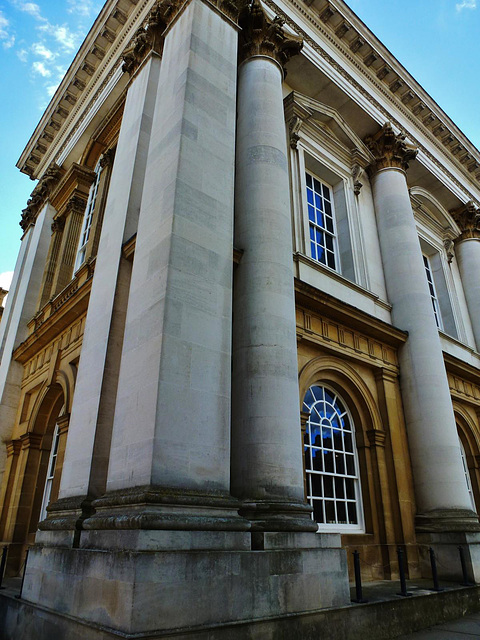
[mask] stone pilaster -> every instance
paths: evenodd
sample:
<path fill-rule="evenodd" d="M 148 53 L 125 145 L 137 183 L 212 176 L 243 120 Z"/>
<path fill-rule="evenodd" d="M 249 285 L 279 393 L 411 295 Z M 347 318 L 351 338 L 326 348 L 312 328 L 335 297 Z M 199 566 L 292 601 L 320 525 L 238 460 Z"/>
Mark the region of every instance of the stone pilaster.
<path fill-rule="evenodd" d="M 478 517 L 471 510 L 469 497 L 463 471 L 458 438 L 440 340 L 434 317 L 431 300 L 425 276 L 423 261 L 407 186 L 405 169 L 417 153 L 406 144 L 404 136 L 395 134 L 388 123 L 373 137 L 367 138 L 366 143 L 374 155 L 376 163 L 372 170 L 372 184 L 382 258 L 389 301 L 392 305 L 392 318 L 394 325 L 408 332 L 409 338 L 400 351 L 401 386 L 407 426 L 417 504 L 417 530 L 432 531 L 479 531 Z"/>
<path fill-rule="evenodd" d="M 480 211 L 472 201 L 452 213 L 454 219 L 457 223 L 461 231 L 461 235 L 455 240 L 455 252 L 462 281 L 477 349 L 480 352 L 480 225 Z"/>
<path fill-rule="evenodd" d="M 81 230 L 87 202 L 87 198 L 75 193 L 70 199 L 67 204 L 63 214 L 65 218 L 64 228 L 59 250 L 59 259 L 52 284 L 52 294 L 56 295 L 69 283 L 73 275 L 79 240 Z"/>
<path fill-rule="evenodd" d="M 65 224 L 65 218 L 61 217 L 59 218 L 55 218 L 51 225 L 52 235 L 43 278 L 38 308 L 42 309 L 44 305 L 48 302 L 52 294 L 52 287 L 54 279 L 62 241 L 62 237 Z"/>
<path fill-rule="evenodd" d="M 257 1 L 244 6 L 238 19 L 241 27 L 236 159 L 235 246 L 244 252 L 236 270 L 234 300 L 232 410 L 232 493 L 243 502 L 242 513 L 251 520 L 253 529 L 262 531 L 302 530 L 313 531 L 317 528 L 305 499 L 300 433 L 292 243 L 286 139 L 282 94 L 282 83 L 286 61 L 301 50 L 302 40 L 285 34 L 282 18 L 269 19 Z"/>
<path fill-rule="evenodd" d="M 23 366 L 12 358 L 11 354 L 18 345 L 25 340 L 28 334 L 27 324 L 36 313 L 44 268 L 51 237 L 51 226 L 55 210 L 47 201 L 36 215 L 36 223 L 28 227 L 23 236 L 20 250 L 15 267 L 14 274 L 0 328 L 0 439 L 6 441 L 11 440 L 17 411 L 20 400 Z M 0 474 L 4 473 L 5 451 L 0 449 Z"/>
<path fill-rule="evenodd" d="M 130 285 L 131 263 L 122 256 L 122 245 L 136 233 L 149 147 L 152 120 L 155 110 L 161 60 L 157 53 L 152 53 L 145 61 L 129 85 L 116 153 L 111 175 L 99 242 L 99 248 L 90 298 L 69 428 L 64 453 L 65 463 L 62 474 L 58 501 L 50 506 L 48 518 L 40 525 L 43 531 L 70 530 L 74 532 L 74 543 L 78 536 L 75 532 L 81 529 L 83 520 L 92 514 L 91 501 L 105 492 L 113 419 L 127 304 Z M 103 157 L 106 163 L 112 163 L 112 153 Z M 62 442 L 61 437 L 58 461 L 60 465 Z"/>
<path fill-rule="evenodd" d="M 233 22 L 205 2 L 191 0 L 165 32 L 158 87 L 145 172 L 121 360 L 109 463 L 106 495 L 93 502 L 97 513 L 83 523 L 84 529 L 246 529 L 249 525 L 237 516 L 237 502 L 229 495 L 231 324 L 234 166 L 237 30 Z M 72 410 L 72 423 L 67 450 L 67 458 L 76 414 Z"/>

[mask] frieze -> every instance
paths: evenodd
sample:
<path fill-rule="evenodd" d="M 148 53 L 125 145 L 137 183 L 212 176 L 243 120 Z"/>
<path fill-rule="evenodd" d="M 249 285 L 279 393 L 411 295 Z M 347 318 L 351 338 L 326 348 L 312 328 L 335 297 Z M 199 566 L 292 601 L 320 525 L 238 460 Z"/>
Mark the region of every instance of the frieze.
<path fill-rule="evenodd" d="M 476 404 L 480 404 L 480 386 L 448 372 L 448 378 L 450 390 L 453 395 Z"/>
<path fill-rule="evenodd" d="M 304 340 L 324 345 L 350 355 L 370 362 L 376 366 L 389 367 L 396 370 L 398 365 L 395 349 L 390 346 L 328 318 L 320 316 L 312 312 L 297 308 L 296 316 L 297 332 L 297 337 L 300 341 Z"/>

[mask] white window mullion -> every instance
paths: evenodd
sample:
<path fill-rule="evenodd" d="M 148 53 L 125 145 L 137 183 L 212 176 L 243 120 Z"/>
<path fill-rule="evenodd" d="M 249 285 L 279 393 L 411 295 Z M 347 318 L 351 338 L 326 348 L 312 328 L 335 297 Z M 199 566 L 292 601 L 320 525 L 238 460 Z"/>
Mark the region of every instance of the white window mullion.
<path fill-rule="evenodd" d="M 433 274 L 428 256 L 423 253 L 423 258 L 426 276 L 433 308 L 434 314 L 435 319 L 437 327 L 442 330 L 443 326 L 438 298 L 433 277 Z"/>

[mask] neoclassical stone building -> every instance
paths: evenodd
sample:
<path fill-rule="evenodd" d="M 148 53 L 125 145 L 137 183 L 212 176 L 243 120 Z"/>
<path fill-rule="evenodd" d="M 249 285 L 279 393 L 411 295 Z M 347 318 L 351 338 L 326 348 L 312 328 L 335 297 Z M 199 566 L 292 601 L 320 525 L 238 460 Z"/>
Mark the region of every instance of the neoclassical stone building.
<path fill-rule="evenodd" d="M 342 0 L 108 0 L 22 154 L 18 167 L 38 182 L 22 215 L 22 244 L 0 329 L 1 541 L 9 547 L 7 574 L 20 573 L 28 550 L 21 616 L 10 610 L 4 637 L 73 638 L 141 637 L 284 638 L 276 624 L 289 617 L 348 604 L 352 549 L 360 550 L 364 581 L 398 578 L 397 546 L 404 549 L 409 578 L 428 576 L 427 547 L 435 547 L 442 577 L 459 575 L 458 545 L 463 547 L 471 577 L 480 582 L 480 330 L 480 153 Z"/>

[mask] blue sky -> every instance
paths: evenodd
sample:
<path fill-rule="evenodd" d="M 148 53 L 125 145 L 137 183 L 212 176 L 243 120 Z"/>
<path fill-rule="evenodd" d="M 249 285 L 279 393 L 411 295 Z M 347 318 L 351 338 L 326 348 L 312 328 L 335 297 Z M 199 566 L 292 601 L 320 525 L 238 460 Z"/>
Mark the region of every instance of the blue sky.
<path fill-rule="evenodd" d="M 103 3 L 99 0 L 39 0 L 32 2 L 21 0 L 0 0 L 0 57 L 2 80 L 0 85 L 2 150 L 0 158 L 0 286 L 8 288 L 8 275 L 14 268 L 21 232 L 17 222 L 35 183 L 16 169 L 15 164 L 55 90 Z M 480 141 L 480 0 L 349 0 L 348 4 L 436 101 L 479 149 Z"/>

